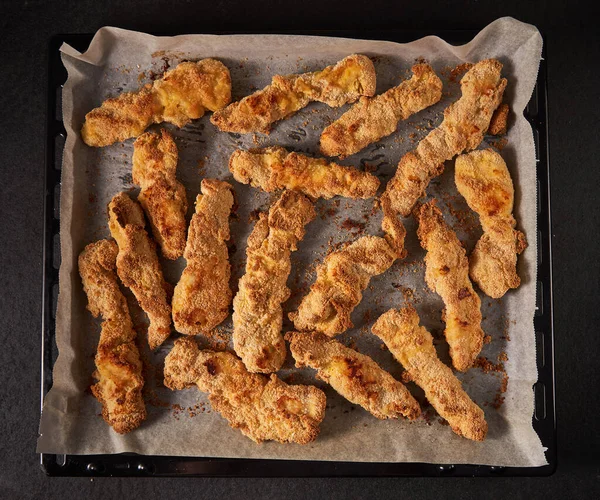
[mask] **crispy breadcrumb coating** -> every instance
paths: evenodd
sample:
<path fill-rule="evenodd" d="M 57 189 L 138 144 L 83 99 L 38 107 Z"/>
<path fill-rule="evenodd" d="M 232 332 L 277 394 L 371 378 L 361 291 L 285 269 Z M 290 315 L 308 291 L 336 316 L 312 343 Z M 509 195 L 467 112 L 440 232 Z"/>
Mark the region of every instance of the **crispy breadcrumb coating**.
<path fill-rule="evenodd" d="M 370 198 L 374 196 L 379 186 L 379 179 L 370 173 L 361 171 L 353 167 L 346 167 L 333 163 L 321 158 L 314 158 L 293 152 L 289 153 L 286 149 L 277 146 L 261 149 L 254 149 L 249 151 L 237 150 L 232 154 L 229 163 L 229 169 L 233 174 L 236 181 L 258 187 L 267 192 L 271 192 L 284 188 L 301 192 L 315 199 L 319 197 L 329 199 L 335 196 L 341 196 L 351 198 Z"/>
<path fill-rule="evenodd" d="M 284 191 L 278 201 L 270 208 L 268 216 L 262 213 L 248 239 L 246 273 L 240 280 L 238 292 L 233 300 L 233 335 L 234 349 L 250 372 L 270 373 L 277 371 L 282 365 L 286 356 L 285 343 L 281 333 L 283 319 L 282 304 L 289 298 L 290 292 L 286 284 L 291 268 L 290 253 L 296 250 L 298 242 L 304 237 L 306 225 L 315 218 L 316 214 L 314 207 L 310 200 L 303 195 L 294 191 Z"/>
<path fill-rule="evenodd" d="M 372 327 L 373 333 L 382 339 L 397 361 L 403 365 L 412 380 L 423 389 L 428 400 L 441 417 L 445 419 L 456 434 L 475 441 L 484 441 L 488 427 L 482 409 L 473 402 L 463 389 L 461 383 L 454 375 L 451 369 L 440 361 L 434 348 L 431 334 L 423 327 L 419 325 L 419 318 L 413 306 L 407 306 L 399 311 L 391 310 L 382 315 Z"/>
<path fill-rule="evenodd" d="M 489 128 L 487 132 L 488 134 L 497 136 L 500 135 L 505 135 L 507 131 L 507 126 L 509 110 L 509 105 L 505 103 L 501 103 L 498 107 L 494 112 L 490 121 Z"/>
<path fill-rule="evenodd" d="M 204 59 L 197 62 L 182 62 L 174 69 L 165 73 L 163 77 L 137 91 L 123 93 L 115 98 L 108 99 L 87 114 L 82 130 L 82 138 L 87 145 L 97 147 L 105 146 L 141 135 L 145 129 L 154 123 L 169 122 L 181 128 L 194 119 L 202 117 L 207 110 L 215 111 L 227 105 L 231 100 L 231 80 L 229 70 L 221 62 L 214 59 Z"/>
<path fill-rule="evenodd" d="M 187 264 L 174 291 L 172 306 L 173 319 L 176 330 L 184 334 L 195 335 L 208 332 L 228 317 L 232 294 L 229 284 L 230 276 L 230 266 L 226 242 L 230 239 L 229 218 L 234 202 L 231 185 L 226 182 L 205 178 L 201 183 L 201 193 L 196 200 L 196 211 L 190 223 L 188 238 L 184 256 Z"/>
<path fill-rule="evenodd" d="M 470 257 L 470 277 L 484 293 L 493 298 L 500 298 L 511 288 L 517 288 L 520 284 L 520 279 L 516 271 L 517 256 L 527 247 L 526 237 L 522 232 L 515 230 L 516 222 L 513 216 L 514 190 L 512 180 L 505 162 L 497 152 L 489 149 L 458 156 L 455 165 L 455 180 L 458 191 L 462 194 L 470 208 L 478 213 L 484 233 L 477 243 Z"/>
<path fill-rule="evenodd" d="M 338 156 L 342 158 L 358 152 L 366 147 L 395 132 L 399 122 L 424 109 L 436 103 L 441 99 L 442 91 L 442 83 L 429 64 L 422 63 L 412 67 L 413 77 L 381 94 L 374 97 L 361 97 L 357 103 L 337 120 L 323 130 L 320 140 L 320 149 L 322 154 L 326 156 Z"/>
<path fill-rule="evenodd" d="M 303 108 L 313 101 L 322 102 L 332 107 L 338 107 L 355 101 L 362 95 L 371 96 L 375 93 L 376 76 L 373 64 L 368 57 L 356 54 L 347 57 L 335 64 L 316 72 L 283 76 L 275 74 L 270 85 L 213 114 L 210 121 L 222 131 L 238 133 L 260 132 L 268 134 L 273 123 L 286 118 Z"/>
<path fill-rule="evenodd" d="M 156 246 L 146 232 L 143 212 L 139 204 L 131 199 L 126 193 L 122 192 L 113 197 L 108 206 L 109 218 L 109 229 L 119 248 L 116 265 L 118 275 L 124 285 L 131 289 L 141 307 L 149 317 L 150 323 L 148 330 L 148 342 L 151 349 L 155 349 L 163 343 L 171 332 L 171 307 L 167 299 L 167 285 L 164 279 L 156 251 Z"/>
<path fill-rule="evenodd" d="M 325 394 L 317 387 L 305 385 L 289 385 L 283 382 L 273 374 L 269 377 L 248 372 L 241 361 L 229 352 L 215 352 L 208 350 L 200 350 L 192 338 L 181 338 L 176 341 L 172 351 L 166 356 L 164 374 L 165 385 L 173 390 L 182 389 L 196 385 L 200 391 L 208 393 L 211 406 L 227 420 L 232 427 L 239 429 L 243 434 L 258 443 L 269 440 L 285 443 L 291 442 L 305 444 L 315 440 L 319 432 L 319 426 L 324 417 L 326 401 Z"/>
<path fill-rule="evenodd" d="M 118 249 L 115 241 L 101 240 L 85 246 L 78 259 L 79 270 L 88 300 L 88 309 L 94 317 L 102 316 L 102 328 L 95 358 L 96 369 L 94 376 L 98 382 L 91 387 L 93 394 L 102 405 L 102 414 L 104 419 L 117 433 L 124 434 L 136 429 L 146 418 L 146 410 L 142 396 L 144 380 L 141 374 L 142 366 L 135 340 L 136 334 L 133 328 L 126 300 L 118 285 L 115 270 Z"/>
<path fill-rule="evenodd" d="M 298 367 L 308 366 L 317 370 L 317 377 L 332 386 L 338 393 L 351 402 L 359 405 L 379 419 L 398 418 L 402 416 L 412 420 L 418 417 L 420 410 L 419 405 L 405 386 L 394 378 L 369 357 L 343 345 L 337 341 L 317 332 L 288 332 L 285 337 L 290 343 L 290 349 Z"/>
<path fill-rule="evenodd" d="M 419 224 L 417 233 L 422 247 L 427 251 L 425 258 L 426 269 L 425 278 L 430 289 L 440 295 L 445 305 L 445 336 L 450 348 L 450 354 L 454 367 L 460 371 L 467 371 L 472 365 L 482 348 L 484 333 L 481 327 L 482 316 L 480 310 L 481 300 L 474 290 L 469 277 L 469 265 L 465 250 L 452 229 L 446 223 L 434 200 L 419 207 L 416 211 Z"/>

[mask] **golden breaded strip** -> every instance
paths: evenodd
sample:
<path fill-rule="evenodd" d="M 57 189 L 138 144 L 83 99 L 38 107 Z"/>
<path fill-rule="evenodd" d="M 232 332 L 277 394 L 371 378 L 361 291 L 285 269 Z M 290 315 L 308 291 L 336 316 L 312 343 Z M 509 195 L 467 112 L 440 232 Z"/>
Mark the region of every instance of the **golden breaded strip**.
<path fill-rule="evenodd" d="M 88 309 L 94 317 L 102 316 L 102 328 L 95 358 L 96 370 L 93 375 L 98 381 L 91 388 L 93 394 L 102 405 L 102 414 L 105 421 L 118 433 L 125 434 L 137 428 L 146 418 L 146 410 L 142 396 L 144 380 L 141 374 L 142 366 L 135 340 L 136 334 L 133 328 L 126 300 L 120 290 L 115 272 L 118 249 L 114 241 L 100 240 L 85 247 L 78 259 L 79 270 L 88 300 Z"/>
<path fill-rule="evenodd" d="M 169 335 L 171 330 L 171 307 L 167 299 L 167 288 L 157 256 L 155 243 L 151 240 L 146 231 L 143 213 L 139 204 L 131 199 L 126 193 L 122 192 L 113 197 L 108 206 L 109 218 L 109 229 L 119 248 L 116 265 L 118 275 L 124 285 L 131 289 L 141 307 L 148 315 L 150 322 L 148 330 L 148 342 L 151 349 L 160 346 Z"/>
<path fill-rule="evenodd" d="M 366 199 L 374 196 L 379 186 L 379 181 L 377 177 L 367 172 L 363 172 L 353 167 L 346 167 L 333 163 L 321 158 L 314 158 L 294 152 L 290 153 L 283 148 L 275 146 L 262 149 L 254 149 L 249 151 L 237 150 L 232 154 L 229 163 L 229 168 L 238 182 L 260 188 L 267 192 L 271 192 L 280 189 L 288 189 L 301 192 L 313 198 L 322 198 L 329 199 L 335 196 Z"/>
<path fill-rule="evenodd" d="M 160 134 L 149 132 L 143 134 L 134 142 L 133 165 L 132 172 L 133 182 L 139 185 L 141 189 L 138 200 L 145 212 L 151 225 L 154 237 L 166 258 L 174 260 L 182 256 L 184 251 L 186 238 L 186 223 L 187 201 L 185 188 L 176 178 L 176 171 L 178 159 L 178 150 L 171 134 L 162 128 Z"/>
<path fill-rule="evenodd" d="M 165 73 L 163 77 L 137 91 L 124 93 L 115 98 L 108 99 L 87 114 L 82 130 L 82 138 L 87 145 L 97 147 L 106 146 L 142 134 L 147 127 L 154 123 L 169 122 L 181 128 L 194 119 L 202 117 L 207 110 L 215 111 L 227 105 L 231 100 L 231 81 L 229 71 L 221 62 L 214 59 L 204 59 L 197 62 L 182 62 L 174 69 Z"/>
<path fill-rule="evenodd" d="M 442 91 L 442 83 L 429 64 L 418 64 L 412 67 L 413 77 L 381 94 L 374 97 L 363 97 L 348 111 L 337 120 L 323 130 L 320 140 L 320 149 L 322 154 L 326 156 L 338 156 L 342 158 L 353 154 L 395 132 L 399 122 L 424 109 L 436 103 L 441 99 Z"/>
<path fill-rule="evenodd" d="M 490 149 L 459 156 L 455 164 L 455 184 L 471 209 L 479 214 L 484 233 L 477 243 L 470 257 L 470 277 L 484 293 L 493 298 L 502 297 L 509 288 L 517 288 L 520 284 L 520 279 L 516 271 L 517 256 L 527 247 L 526 237 L 522 232 L 515 230 L 516 222 L 513 216 L 514 190 L 512 180 L 505 162 L 497 152 Z"/>
<path fill-rule="evenodd" d="M 291 269 L 290 254 L 296 250 L 298 242 L 304 237 L 306 225 L 316 217 L 314 205 L 302 194 L 292 191 L 284 191 L 278 201 L 270 208 L 268 217 L 262 213 L 248 239 L 246 273 L 240 280 L 238 292 L 233 300 L 233 339 L 235 351 L 250 372 L 270 373 L 277 371 L 282 365 L 286 356 L 285 343 L 281 334 L 283 315 L 281 304 L 289 298 L 290 292 L 286 284 Z"/>
<path fill-rule="evenodd" d="M 491 135 L 504 135 L 507 131 L 507 127 L 509 108 L 508 104 L 502 102 L 498 107 L 493 113 L 487 133 Z"/>
<path fill-rule="evenodd" d="M 386 271 L 398 257 L 397 251 L 388 244 L 384 238 L 373 236 L 364 236 L 345 248 L 330 253 L 317 269 L 317 276 L 309 292 L 302 300 L 297 311 L 289 314 L 289 318 L 293 321 L 296 329 L 303 331 L 317 331 L 332 337 L 354 326 L 349 316 L 362 299 L 362 291 L 366 289 L 371 278 Z"/>
<path fill-rule="evenodd" d="M 343 345 L 337 341 L 317 332 L 288 332 L 285 337 L 290 343 L 290 349 L 298 367 L 308 366 L 317 370 L 317 377 L 331 385 L 338 393 L 351 402 L 361 406 L 379 419 L 398 418 L 402 416 L 412 420 L 420 415 L 420 406 L 403 384 L 396 380 L 369 357 Z"/>
<path fill-rule="evenodd" d="M 232 191 L 232 186 L 226 182 L 205 178 L 201 183 L 202 195 L 198 195 L 196 201 L 196 211 L 190 223 L 188 238 L 184 256 L 188 262 L 174 291 L 172 306 L 173 319 L 176 330 L 184 334 L 195 335 L 209 331 L 223 321 L 228 315 L 232 297 L 232 293 L 229 285 L 230 275 L 230 265 L 226 243 L 230 237 L 229 225 L 228 221 L 234 201 Z"/>
<path fill-rule="evenodd" d="M 404 367 L 413 381 L 423 389 L 428 400 L 441 417 L 445 419 L 456 434 L 475 441 L 484 441 L 488 427 L 482 409 L 471 400 L 450 368 L 440 361 L 434 348 L 431 334 L 423 327 L 419 325 L 419 318 L 412 305 L 397 311 L 392 309 L 382 315 L 372 327 L 373 333 L 382 339 L 392 354 Z"/>
<path fill-rule="evenodd" d="M 424 195 L 426 187 L 431 179 L 442 173 L 444 166 L 444 162 L 463 152 L 475 149 L 481 142 L 489 126 L 493 112 L 500 104 L 507 81 L 500 76 L 502 64 L 496 60 L 488 59 L 477 63 L 465 74 L 461 81 L 462 97 L 444 110 L 444 121 L 420 141 L 416 149 L 404 155 L 400 161 L 394 178 L 389 182 L 384 196 L 389 197 L 392 209 L 404 216 L 409 215 L 418 198 Z"/>
<path fill-rule="evenodd" d="M 283 76 L 275 74 L 270 85 L 213 114 L 210 121 L 222 131 L 240 133 L 260 132 L 268 134 L 273 123 L 286 118 L 303 108 L 313 101 L 323 102 L 335 108 L 357 100 L 362 95 L 371 96 L 375 93 L 376 76 L 373 64 L 368 57 L 356 54 L 347 57 L 332 66 L 316 72 Z"/>
<path fill-rule="evenodd" d="M 208 350 L 200 350 L 192 338 L 182 338 L 175 341 L 175 345 L 165 359 L 164 379 L 165 385 L 173 390 L 186 388 L 196 385 L 200 391 L 208 393 L 211 406 L 228 420 L 229 424 L 257 443 L 272 439 L 281 443 L 291 442 L 305 444 L 315 440 L 319 432 L 319 426 L 324 417 L 326 401 L 325 393 L 313 386 L 301 385 L 287 385 L 273 374 L 269 377 L 248 372 L 241 361 L 229 352 L 215 352 Z"/>
<path fill-rule="evenodd" d="M 450 348 L 450 354 L 454 367 L 460 371 L 467 371 L 472 365 L 482 348 L 484 333 L 481 327 L 482 316 L 480 310 L 481 302 L 469 279 L 469 265 L 465 250 L 452 229 L 446 223 L 434 200 L 416 209 L 419 225 L 417 233 L 422 247 L 427 251 L 425 258 L 426 269 L 425 278 L 430 289 L 440 295 L 445 305 L 445 336 Z"/>

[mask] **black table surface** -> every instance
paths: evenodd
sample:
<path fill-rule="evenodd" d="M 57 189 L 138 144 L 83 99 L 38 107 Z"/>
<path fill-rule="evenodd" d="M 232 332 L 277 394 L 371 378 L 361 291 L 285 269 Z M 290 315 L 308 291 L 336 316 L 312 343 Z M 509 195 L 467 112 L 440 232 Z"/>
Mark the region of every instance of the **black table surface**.
<path fill-rule="evenodd" d="M 329 1 L 195 2 L 121 0 L 117 2 L 89 1 L 47 2 L 39 1 L 0 2 L 0 109 L 4 117 L 0 122 L 0 328 L 0 498 L 110 498 L 123 497 L 164 498 L 387 498 L 403 496 L 411 498 L 549 497 L 590 498 L 600 495 L 599 388 L 599 343 L 596 322 L 600 322 L 600 205 L 595 194 L 600 184 L 598 125 L 600 121 L 600 39 L 597 33 L 596 14 L 581 1 L 526 2 L 520 1 L 488 2 L 474 0 L 435 2 Z M 558 470 L 549 478 L 432 479 L 428 478 L 352 479 L 94 479 L 48 478 L 41 472 L 35 449 L 39 419 L 39 360 L 42 257 L 44 138 L 47 44 L 54 33 L 89 33 L 108 25 L 149 32 L 196 33 L 211 30 L 241 30 L 245 31 L 327 29 L 479 29 L 505 14 L 536 25 L 546 37 L 548 55 L 550 151 L 552 197 L 558 438 Z"/>

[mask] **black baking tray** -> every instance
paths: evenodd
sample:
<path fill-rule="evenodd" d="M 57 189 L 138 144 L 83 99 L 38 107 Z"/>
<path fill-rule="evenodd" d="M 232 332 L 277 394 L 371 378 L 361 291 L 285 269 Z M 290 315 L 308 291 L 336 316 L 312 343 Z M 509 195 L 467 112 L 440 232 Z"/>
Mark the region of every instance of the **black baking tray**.
<path fill-rule="evenodd" d="M 548 143 L 546 50 L 544 46 L 536 87 L 524 114 L 533 128 L 536 149 L 538 193 L 537 219 L 538 229 L 538 264 L 536 313 L 534 319 L 538 368 L 538 382 L 534 385 L 535 405 L 533 426 L 545 447 L 548 465 L 540 467 L 500 467 L 462 464 L 448 465 L 421 463 L 370 463 L 186 457 L 151 456 L 129 453 L 109 455 L 69 455 L 39 454 L 42 471 L 51 476 L 84 476 L 89 477 L 112 476 L 155 477 L 179 476 L 196 477 L 301 477 L 355 476 L 550 476 L 557 467 L 552 280 L 551 214 Z M 42 302 L 41 401 L 52 386 L 52 366 L 58 354 L 54 338 L 60 252 L 58 237 L 60 226 L 59 212 L 62 151 L 66 135 L 62 120 L 61 105 L 62 88 L 67 76 L 58 51 L 63 42 L 83 52 L 89 45 L 93 35 L 70 35 L 55 35 L 49 42 L 47 102 L 43 255 L 43 289 Z M 296 31 L 284 34 L 320 35 L 407 42 L 429 35 L 436 35 L 455 45 L 463 44 L 471 40 L 477 32 L 468 30 L 426 31 Z"/>

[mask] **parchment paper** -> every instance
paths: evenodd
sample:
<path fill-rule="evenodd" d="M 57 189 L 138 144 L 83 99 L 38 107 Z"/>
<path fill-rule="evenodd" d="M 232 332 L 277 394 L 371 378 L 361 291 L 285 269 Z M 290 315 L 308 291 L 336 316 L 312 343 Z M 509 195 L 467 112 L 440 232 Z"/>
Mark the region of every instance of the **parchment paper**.
<path fill-rule="evenodd" d="M 63 115 L 67 136 L 62 169 L 60 286 L 56 323 L 56 339 L 59 355 L 53 371 L 54 385 L 45 400 L 37 452 L 87 454 L 131 452 L 166 455 L 393 462 L 465 463 L 510 466 L 540 466 L 546 463 L 542 445 L 532 427 L 533 385 L 537 379 L 533 324 L 537 256 L 535 155 L 532 130 L 522 115 L 536 79 L 543 40 L 535 27 L 504 17 L 485 28 L 468 44 L 456 48 L 433 36 L 407 44 L 322 37 L 266 35 L 199 35 L 160 37 L 113 28 L 100 28 L 85 55 L 66 45 L 61 49 L 69 76 L 63 91 Z M 475 368 L 459 376 L 471 397 L 483 408 L 490 428 L 485 443 L 475 443 L 454 435 L 425 401 L 422 390 L 408 384 L 425 409 L 425 417 L 412 423 L 401 420 L 379 421 L 359 407 L 350 404 L 314 376 L 313 370 L 294 370 L 290 354 L 280 376 L 295 383 L 313 383 L 325 390 L 329 402 L 319 438 L 309 445 L 256 444 L 228 426 L 196 388 L 173 393 L 162 386 L 163 361 L 177 333 L 154 355 L 147 350 L 145 337 L 147 322 L 131 295 L 127 293 L 145 363 L 148 418 L 139 429 L 125 436 L 118 435 L 99 417 L 100 406 L 89 391 L 94 369 L 93 358 L 101 327 L 89 314 L 77 267 L 77 256 L 87 243 L 109 236 L 106 221 L 106 204 L 121 189 L 137 194 L 131 179 L 132 140 L 98 149 L 85 146 L 79 134 L 86 113 L 109 97 L 137 87 L 181 61 L 215 56 L 231 69 L 234 101 L 269 83 L 271 75 L 316 70 L 356 52 L 372 56 L 377 72 L 377 94 L 410 76 L 410 68 L 419 57 L 428 60 L 445 82 L 442 102 L 401 123 L 397 133 L 340 163 L 374 170 L 385 186 L 402 155 L 442 120 L 442 110 L 459 96 L 459 77 L 448 72 L 458 64 L 494 57 L 502 61 L 508 82 L 505 99 L 511 106 L 508 143 L 502 150 L 516 187 L 515 216 L 530 245 L 519 259 L 520 288 L 497 301 L 482 296 L 483 327 L 490 340 L 481 354 L 496 364 L 501 353 L 506 353 L 505 369 L 509 379 L 507 391 L 502 393 L 502 373 Z M 266 209 L 274 197 L 234 181 L 226 166 L 233 149 L 277 145 L 318 156 L 318 137 L 323 128 L 349 108 L 333 109 L 315 102 L 289 119 L 277 124 L 269 137 L 219 133 L 206 116 L 182 129 L 164 125 L 174 134 L 180 153 L 178 176 L 186 186 L 191 212 L 203 176 L 232 181 L 240 207 L 232 223 L 232 284 L 235 293 L 245 262 L 246 239 L 252 228 L 251 213 L 256 209 Z M 338 338 L 368 354 L 398 378 L 403 371 L 369 329 L 384 311 L 411 301 L 435 338 L 440 358 L 449 363 L 441 319 L 442 301 L 424 287 L 423 251 L 417 243 L 414 220 L 407 218 L 407 258 L 372 280 L 352 318 L 356 327 Z M 342 200 L 318 201 L 318 218 L 308 227 L 308 234 L 293 257 L 293 269 L 288 283 L 293 295 L 285 305 L 285 313 L 294 310 L 314 279 L 314 267 L 336 243 L 353 240 L 360 234 L 379 234 L 380 215 L 371 215 L 373 200 Z M 454 187 L 452 162 L 448 162 L 445 173 L 431 183 L 427 195 L 435 197 L 469 252 L 481 233 L 477 216 L 472 214 Z M 202 347 L 230 348 L 231 322 L 229 318 L 210 338 L 198 337 Z M 167 280 L 175 284 L 184 265 L 183 258 L 176 262 L 162 260 Z"/>

